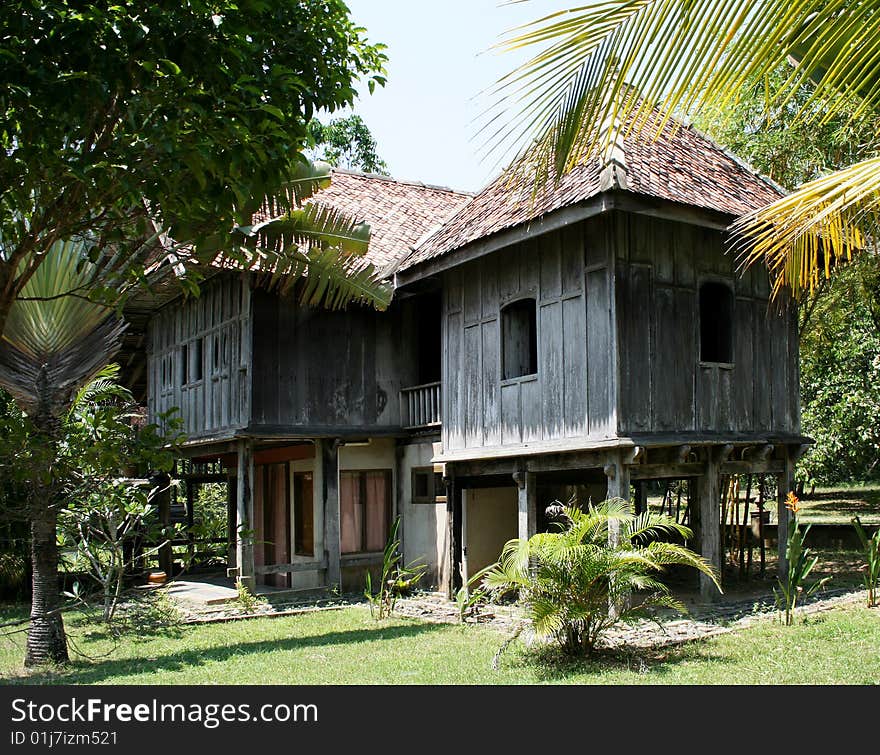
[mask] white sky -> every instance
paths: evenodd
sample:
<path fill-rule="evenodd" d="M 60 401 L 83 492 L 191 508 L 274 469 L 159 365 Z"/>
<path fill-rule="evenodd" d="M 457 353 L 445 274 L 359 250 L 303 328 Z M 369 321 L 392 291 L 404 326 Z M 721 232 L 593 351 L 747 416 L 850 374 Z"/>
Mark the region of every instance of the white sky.
<path fill-rule="evenodd" d="M 385 160 L 393 177 L 475 191 L 492 179 L 494 159 L 484 159 L 478 152 L 475 118 L 491 103 L 488 97 L 479 95 L 527 56 L 489 50 L 502 33 L 515 26 L 579 3 L 563 0 L 533 0 L 511 4 L 499 4 L 499 0 L 346 0 L 355 23 L 366 28 L 369 41 L 388 45 L 388 85 L 370 97 L 365 85 L 354 111 L 362 117 L 377 140 L 379 156 Z"/>

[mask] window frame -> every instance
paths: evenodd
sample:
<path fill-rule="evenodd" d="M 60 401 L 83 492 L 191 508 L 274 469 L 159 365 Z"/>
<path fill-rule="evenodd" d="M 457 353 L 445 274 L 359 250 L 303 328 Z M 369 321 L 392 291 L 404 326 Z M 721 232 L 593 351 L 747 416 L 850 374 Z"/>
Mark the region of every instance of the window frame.
<path fill-rule="evenodd" d="M 502 383 L 509 383 L 517 381 L 527 381 L 537 379 L 539 373 L 538 324 L 538 300 L 536 296 L 522 296 L 505 302 L 499 309 L 500 356 L 500 375 Z M 525 302 L 530 302 L 532 307 L 529 313 L 531 326 L 528 339 L 529 361 L 533 359 L 532 370 L 515 375 L 508 375 L 506 370 L 507 362 L 507 353 L 510 346 L 509 342 L 508 333 L 510 314 L 510 309 Z"/>
<path fill-rule="evenodd" d="M 383 549 L 375 550 L 368 550 L 366 546 L 367 540 L 366 514 L 361 517 L 362 525 L 360 535 L 360 549 L 355 551 L 342 551 L 343 536 L 342 529 L 343 525 L 341 512 L 342 506 L 341 485 L 342 475 L 349 474 L 356 474 L 360 477 L 358 482 L 359 490 L 359 498 L 366 511 L 366 489 L 367 475 L 371 473 L 384 473 L 386 477 L 386 505 L 387 515 L 384 524 L 384 534 L 383 543 L 387 542 L 393 519 L 394 495 L 393 490 L 394 480 L 392 468 L 367 468 L 363 469 L 339 469 L 340 487 L 340 515 L 339 530 L 340 552 L 341 557 L 350 557 L 368 554 L 381 553 Z"/>
<path fill-rule="evenodd" d="M 723 369 L 734 369 L 735 363 L 736 335 L 735 331 L 736 315 L 736 296 L 734 283 L 729 279 L 721 277 L 707 277 L 699 278 L 696 293 L 697 327 L 697 346 L 698 364 L 702 367 L 717 367 Z M 708 285 L 725 289 L 729 297 L 729 341 L 728 345 L 730 361 L 704 359 L 703 352 L 703 288 Z"/>
<path fill-rule="evenodd" d="M 411 468 L 411 480 L 410 499 L 412 504 L 421 505 L 430 505 L 445 504 L 447 500 L 445 488 L 442 484 L 442 473 L 436 471 L 433 466 L 422 466 Z M 424 496 L 417 496 L 416 491 L 416 476 L 423 474 L 428 475 L 428 493 Z M 444 491 L 438 495 L 437 479 L 440 476 L 441 484 Z"/>

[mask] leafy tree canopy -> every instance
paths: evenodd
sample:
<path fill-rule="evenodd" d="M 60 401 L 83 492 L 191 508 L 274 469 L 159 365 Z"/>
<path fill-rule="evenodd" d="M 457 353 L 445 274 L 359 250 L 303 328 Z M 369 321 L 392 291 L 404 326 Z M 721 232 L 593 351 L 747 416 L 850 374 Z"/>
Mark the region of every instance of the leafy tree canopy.
<path fill-rule="evenodd" d="M 136 279 L 154 254 L 157 240 L 175 239 L 204 262 L 228 247 L 230 230 L 248 222 L 262 202 L 303 171 L 301 151 L 308 140 L 307 124 L 317 109 L 333 111 L 354 101 L 354 81 L 365 75 L 370 89 L 383 82 L 384 46 L 369 43 L 341 0 L 235 0 L 113 3 L 64 0 L 11 0 L 0 5 L 0 140 L 5 158 L 0 164 L 0 334 L 13 301 L 55 241 L 87 236 L 91 242 L 90 256 L 128 280 Z"/>
<path fill-rule="evenodd" d="M 361 117 L 353 114 L 347 117 L 332 119 L 326 125 L 316 118 L 309 123 L 309 130 L 314 143 L 314 157 L 341 168 L 352 169 L 383 175 L 389 175 L 386 163 L 378 156 L 376 140 Z"/>

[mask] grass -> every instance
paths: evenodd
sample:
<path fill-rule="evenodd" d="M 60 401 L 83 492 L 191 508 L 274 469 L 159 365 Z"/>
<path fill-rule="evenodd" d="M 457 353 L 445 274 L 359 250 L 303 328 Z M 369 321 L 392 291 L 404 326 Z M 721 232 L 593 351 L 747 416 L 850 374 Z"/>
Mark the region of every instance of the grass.
<path fill-rule="evenodd" d="M 860 485 L 858 486 L 838 486 L 823 488 L 819 487 L 812 493 L 806 493 L 801 502 L 802 509 L 799 516 L 803 523 L 851 525 L 850 519 L 857 514 L 865 525 L 880 525 L 880 488 L 876 485 Z"/>
<path fill-rule="evenodd" d="M 505 637 L 493 629 L 472 625 L 440 625 L 399 618 L 375 623 L 364 606 L 274 619 L 254 619 L 222 624 L 174 627 L 113 639 L 81 616 L 69 615 L 67 623 L 74 647 L 89 658 L 74 653 L 72 665 L 65 671 L 29 673 L 22 668 L 24 634 L 0 639 L 0 680 L 13 684 L 240 684 L 524 684 L 545 683 L 622 684 L 880 684 L 880 610 L 853 606 L 801 619 L 792 628 L 773 621 L 721 637 L 663 651 L 618 652 L 592 661 L 572 661 L 515 645 L 504 655 L 498 672 L 491 669 L 491 659 Z M 0 622 L 25 615 L 23 606 L 6 606 L 0 613 Z"/>

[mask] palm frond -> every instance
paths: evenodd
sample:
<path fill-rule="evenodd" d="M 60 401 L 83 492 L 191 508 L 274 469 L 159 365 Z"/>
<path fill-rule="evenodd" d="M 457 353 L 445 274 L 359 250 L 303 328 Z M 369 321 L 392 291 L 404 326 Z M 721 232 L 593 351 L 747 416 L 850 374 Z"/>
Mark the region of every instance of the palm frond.
<path fill-rule="evenodd" d="M 558 12 L 510 32 L 498 45 L 503 49 L 539 47 L 541 51 L 497 84 L 484 128 L 490 153 L 517 145 L 523 168 L 538 175 L 562 175 L 608 144 L 612 134 L 606 125 L 619 119 L 628 131 L 643 126 L 653 107 L 686 114 L 705 106 L 718 107 L 735 101 L 744 82 L 765 75 L 792 58 L 798 63 L 768 104 L 776 109 L 790 103 L 805 82 L 815 87 L 813 100 L 825 103 L 823 109 L 812 108 L 812 101 L 802 108 L 800 117 L 827 120 L 843 112 L 854 121 L 880 107 L 880 81 L 875 63 L 880 35 L 880 16 L 873 3 L 854 3 L 844 0 L 605 0 L 596 4 Z M 490 132 L 499 121 L 510 124 Z"/>
<path fill-rule="evenodd" d="M 125 325 L 107 306 L 90 300 L 82 292 L 97 279 L 93 263 L 88 256 L 89 246 L 83 242 L 58 242 L 51 248 L 12 306 L 0 344 L 0 385 L 8 390 L 23 411 L 33 416 L 41 400 L 51 405 L 43 408 L 57 417 L 67 410 L 81 386 L 102 369 L 119 349 Z"/>
<path fill-rule="evenodd" d="M 314 201 L 298 209 L 291 210 L 282 215 L 248 227 L 239 227 L 238 231 L 255 240 L 259 248 L 281 254 L 289 246 L 326 248 L 334 246 L 351 255 L 363 255 L 367 250 L 370 238 L 370 228 L 368 224 L 352 218 L 338 209 Z"/>
<path fill-rule="evenodd" d="M 814 292 L 823 278 L 827 278 L 838 263 L 850 261 L 854 254 L 877 242 L 880 237 L 880 158 L 874 157 L 805 184 L 793 193 L 737 220 L 733 228 L 739 240 L 740 257 L 745 266 L 761 260 L 767 265 L 774 283 L 774 295 L 787 286 L 797 296 Z"/>

